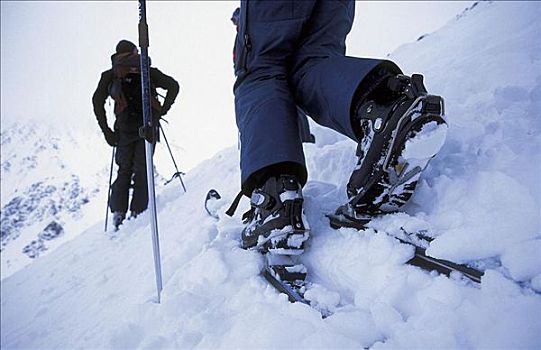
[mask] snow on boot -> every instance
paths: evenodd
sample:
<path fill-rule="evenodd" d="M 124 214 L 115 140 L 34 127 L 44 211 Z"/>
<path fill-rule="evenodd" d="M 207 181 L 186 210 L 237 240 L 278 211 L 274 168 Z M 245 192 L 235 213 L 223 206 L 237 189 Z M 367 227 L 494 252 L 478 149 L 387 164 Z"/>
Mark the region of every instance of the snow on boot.
<path fill-rule="evenodd" d="M 418 179 L 430 160 L 439 152 L 446 138 L 447 125 L 444 119 L 444 105 L 442 97 L 428 94 L 423 84 L 423 75 L 414 74 L 411 78 L 403 75 L 392 77 L 386 82 L 387 94 L 392 97 L 386 102 L 376 101 L 368 97 L 357 106 L 354 121 L 360 127 L 361 137 L 357 149 L 358 162 L 347 185 L 348 202 L 337 209 L 335 213 L 329 216 L 332 227 L 352 227 L 361 228 L 375 215 L 398 210 L 409 200 L 415 189 Z"/>
<path fill-rule="evenodd" d="M 302 190 L 299 181 L 293 176 L 283 175 L 269 178 L 262 187 L 253 191 L 251 198 L 251 210 L 244 215 L 246 226 L 242 232 L 242 248 L 246 249 L 255 248 L 263 252 L 270 252 L 274 254 L 293 255 L 303 254 L 304 242 L 309 238 L 309 229 L 304 215 Z"/>
<path fill-rule="evenodd" d="M 121 212 L 114 212 L 113 215 L 113 224 L 116 232 L 117 230 L 118 232 L 119 227 L 123 222 L 125 218 L 126 214 L 127 213 Z"/>

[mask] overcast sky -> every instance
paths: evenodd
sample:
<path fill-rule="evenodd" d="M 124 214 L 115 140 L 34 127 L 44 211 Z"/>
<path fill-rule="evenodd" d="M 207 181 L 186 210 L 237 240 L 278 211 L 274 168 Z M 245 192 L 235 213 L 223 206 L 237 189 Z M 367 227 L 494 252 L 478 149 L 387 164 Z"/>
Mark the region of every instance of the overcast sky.
<path fill-rule="evenodd" d="M 1 1 L 1 114 L 2 128 L 17 120 L 25 120 L 62 126 L 70 123 L 89 132 L 99 132 L 92 110 L 91 99 L 101 72 L 110 67 L 110 57 L 118 40 L 124 38 L 137 42 L 138 1 L 98 2 Z M 188 169 L 225 147 L 236 143 L 237 133 L 234 118 L 232 86 L 234 80 L 231 53 L 235 30 L 229 20 L 238 1 L 164 1 L 148 1 L 147 8 L 150 36 L 150 55 L 154 66 L 178 80 L 181 85 L 181 94 L 169 114 L 170 123 L 166 128 L 168 138 L 182 148 L 176 148 L 182 168 Z M 368 2 L 361 1 L 356 3 L 356 17 L 354 27 L 348 39 L 348 55 L 381 57 L 391 52 L 401 44 L 417 40 L 419 36 L 436 30 L 474 1 L 414 2 L 401 1 L 391 2 L 384 1 Z M 114 119 L 109 115 L 110 126 Z"/>

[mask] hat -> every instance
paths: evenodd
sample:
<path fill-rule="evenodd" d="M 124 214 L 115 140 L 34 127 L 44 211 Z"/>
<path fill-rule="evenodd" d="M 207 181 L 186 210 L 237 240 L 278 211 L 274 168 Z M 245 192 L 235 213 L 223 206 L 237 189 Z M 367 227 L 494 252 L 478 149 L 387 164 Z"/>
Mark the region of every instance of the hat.
<path fill-rule="evenodd" d="M 116 53 L 130 53 L 135 51 L 136 49 L 136 45 L 131 42 L 127 40 L 120 40 L 116 47 Z"/>

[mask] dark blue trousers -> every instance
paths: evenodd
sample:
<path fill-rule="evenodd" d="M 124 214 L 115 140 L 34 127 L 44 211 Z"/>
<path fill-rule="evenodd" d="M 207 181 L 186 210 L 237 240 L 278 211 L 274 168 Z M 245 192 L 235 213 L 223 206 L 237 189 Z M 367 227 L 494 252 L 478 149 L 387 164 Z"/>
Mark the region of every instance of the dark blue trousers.
<path fill-rule="evenodd" d="M 249 194 L 253 186 L 252 175 L 260 170 L 278 163 L 287 162 L 296 164 L 305 171 L 299 180 L 304 183 L 306 179 L 305 161 L 297 121 L 297 106 L 301 107 L 314 121 L 358 141 L 351 124 L 352 99 L 359 85 L 369 73 L 388 61 L 345 56 L 345 39 L 352 27 L 355 1 L 335 0 L 283 0 L 246 0 L 241 2 L 240 24 L 235 47 L 236 53 L 235 72 L 238 77 L 234 87 L 236 119 L 241 141 L 241 178 L 243 191 Z"/>

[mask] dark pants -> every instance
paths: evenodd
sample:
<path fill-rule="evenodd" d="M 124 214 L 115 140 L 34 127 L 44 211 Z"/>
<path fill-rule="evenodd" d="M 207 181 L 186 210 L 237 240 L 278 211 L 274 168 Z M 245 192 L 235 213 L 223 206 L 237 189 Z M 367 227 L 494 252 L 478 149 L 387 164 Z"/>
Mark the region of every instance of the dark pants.
<path fill-rule="evenodd" d="M 237 77 L 235 85 L 235 99 L 236 119 L 241 141 L 241 179 L 243 191 L 249 194 L 255 185 L 254 175 L 260 171 L 279 164 L 293 164 L 301 183 L 305 183 L 307 175 L 303 150 L 298 128 L 296 105 L 300 106 L 316 123 L 330 128 L 358 142 L 358 137 L 353 130 L 351 123 L 351 113 L 352 101 L 358 87 L 365 77 L 382 66 L 391 66 L 399 72 L 398 67 L 389 61 L 349 57 L 345 56 L 345 39 L 352 26 L 355 2 L 342 0 L 326 1 L 322 0 L 302 1 L 287 0 L 263 1 L 251 0 L 241 2 L 241 14 L 239 30 L 237 37 L 235 70 Z"/>
<path fill-rule="evenodd" d="M 112 190 L 110 202 L 110 207 L 113 212 L 127 212 L 128 208 L 129 190 L 132 184 L 133 179 L 133 192 L 130 206 L 130 210 L 137 213 L 144 211 L 147 207 L 148 203 L 148 193 L 146 171 L 145 142 L 142 138 L 126 144 L 122 143 L 117 147 L 115 159 L 118 169 L 117 177 L 112 186 Z"/>

